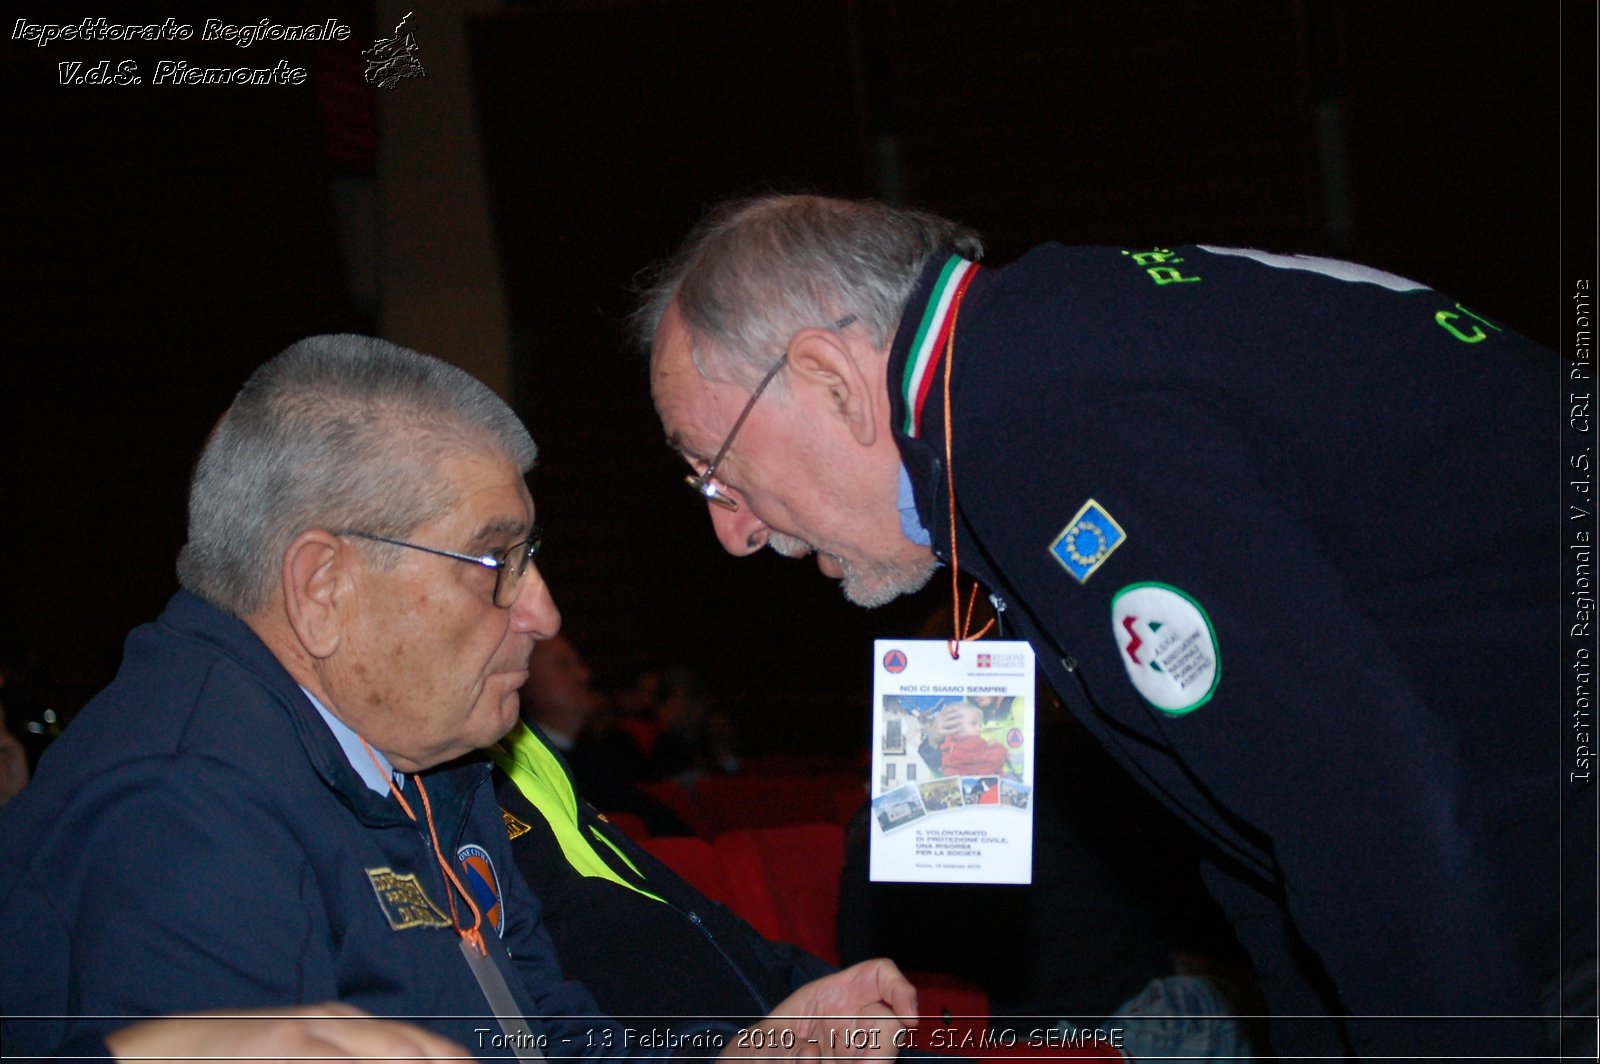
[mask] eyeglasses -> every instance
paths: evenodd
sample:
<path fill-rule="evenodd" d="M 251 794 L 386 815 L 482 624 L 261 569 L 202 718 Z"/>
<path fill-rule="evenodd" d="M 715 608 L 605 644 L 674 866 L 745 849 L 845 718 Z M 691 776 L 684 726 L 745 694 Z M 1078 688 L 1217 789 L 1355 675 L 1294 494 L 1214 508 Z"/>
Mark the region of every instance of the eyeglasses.
<path fill-rule="evenodd" d="M 356 531 L 344 531 L 337 534 L 416 550 L 481 566 L 494 572 L 496 582 L 490 599 L 497 608 L 510 608 L 516 600 L 522 579 L 539 551 L 542 543 L 542 530 L 537 524 L 530 529 L 529 537 L 497 554 L 470 555 L 420 545 L 387 537 Z"/>
<path fill-rule="evenodd" d="M 702 473 L 686 475 L 685 481 L 697 495 L 709 502 L 732 512 L 739 510 L 738 502 L 727 494 L 714 480 L 715 471 L 727 454 L 733 440 L 763 392 L 786 364 L 787 356 L 785 351 L 757 385 L 714 457 Z M 858 320 L 858 315 L 850 314 L 832 323 L 830 328 L 835 331 L 841 330 Z"/>

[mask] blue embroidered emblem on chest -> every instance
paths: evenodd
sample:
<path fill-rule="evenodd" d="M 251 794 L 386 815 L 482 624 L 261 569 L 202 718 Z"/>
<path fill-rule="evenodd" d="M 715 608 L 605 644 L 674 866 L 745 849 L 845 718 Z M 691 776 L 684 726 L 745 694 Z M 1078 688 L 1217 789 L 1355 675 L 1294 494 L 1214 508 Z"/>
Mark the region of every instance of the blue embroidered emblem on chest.
<path fill-rule="evenodd" d="M 1091 498 L 1084 505 L 1057 538 L 1050 544 L 1049 553 L 1080 583 L 1084 583 L 1126 538 L 1126 533 L 1102 506 Z"/>

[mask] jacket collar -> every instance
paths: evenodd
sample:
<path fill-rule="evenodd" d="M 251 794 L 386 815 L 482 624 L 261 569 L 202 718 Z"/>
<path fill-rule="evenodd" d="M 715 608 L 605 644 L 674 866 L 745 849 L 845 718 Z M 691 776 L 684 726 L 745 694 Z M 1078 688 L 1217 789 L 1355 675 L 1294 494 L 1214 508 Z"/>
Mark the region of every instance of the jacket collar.
<path fill-rule="evenodd" d="M 576 793 L 570 768 L 541 731 L 519 721 L 509 734 L 485 752 L 527 801 L 544 818 L 557 841 L 568 864 L 583 876 L 605 879 L 657 901 L 664 900 L 624 878 L 609 864 L 596 847 L 595 840 L 611 849 L 643 880 L 643 876 L 628 857 L 597 832 L 592 839 L 585 831 L 580 809 L 581 801 Z"/>
<path fill-rule="evenodd" d="M 902 315 L 890 352 L 887 369 L 891 424 L 914 495 L 919 520 L 931 533 L 936 556 L 948 557 L 948 517 L 945 485 L 942 374 L 953 300 L 962 283 L 974 283 L 975 263 L 947 249 L 928 259 Z M 971 301 L 963 304 L 962 321 L 970 321 Z"/>
<path fill-rule="evenodd" d="M 393 796 L 377 794 L 361 779 L 332 732 L 293 678 L 247 623 L 188 591 L 179 591 L 169 603 L 158 622 L 188 640 L 205 644 L 249 673 L 280 706 L 311 768 L 362 822 L 375 826 L 411 823 Z M 460 796 L 487 775 L 487 765 L 477 758 L 424 773 L 437 808 L 460 808 Z"/>

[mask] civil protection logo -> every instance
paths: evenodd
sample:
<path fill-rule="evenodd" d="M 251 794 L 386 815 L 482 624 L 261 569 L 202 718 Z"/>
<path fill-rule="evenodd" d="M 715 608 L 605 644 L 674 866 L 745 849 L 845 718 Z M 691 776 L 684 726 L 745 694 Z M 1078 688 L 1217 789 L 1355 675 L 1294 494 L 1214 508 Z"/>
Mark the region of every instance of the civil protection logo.
<path fill-rule="evenodd" d="M 893 649 L 886 653 L 883 659 L 883 665 L 886 671 L 892 674 L 897 674 L 903 671 L 907 666 L 907 657 L 901 650 Z"/>
<path fill-rule="evenodd" d="M 463 884 L 483 915 L 497 933 L 501 933 L 503 920 L 500 886 L 490 856 L 479 846 L 469 844 L 461 847 L 456 854 L 463 873 Z"/>

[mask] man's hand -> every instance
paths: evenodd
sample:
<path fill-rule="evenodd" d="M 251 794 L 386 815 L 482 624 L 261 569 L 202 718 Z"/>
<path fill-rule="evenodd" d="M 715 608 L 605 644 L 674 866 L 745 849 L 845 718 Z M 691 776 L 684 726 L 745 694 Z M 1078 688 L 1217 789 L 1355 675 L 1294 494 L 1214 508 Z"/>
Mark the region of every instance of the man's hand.
<path fill-rule="evenodd" d="M 982 724 L 982 710 L 969 703 L 961 702 L 948 705 L 940 709 L 935 718 L 935 729 L 941 739 L 964 735 L 979 735 Z"/>
<path fill-rule="evenodd" d="M 450 1041 L 411 1024 L 377 1019 L 350 1005 L 334 1002 L 320 1005 L 271 1010 L 246 1010 L 170 1017 L 138 1023 L 107 1036 L 107 1045 L 120 1062 L 249 1059 L 258 1064 L 264 1061 L 348 1061 L 352 1059 L 386 1062 L 468 1058 L 470 1054 Z"/>
<path fill-rule="evenodd" d="M 757 1055 L 799 1059 L 866 1058 L 892 1058 L 897 1055 L 902 1032 L 917 1025 L 917 1002 L 915 989 L 890 960 L 869 960 L 807 984 L 780 1003 L 767 1018 L 739 1033 L 721 1053 L 728 1060 Z"/>

